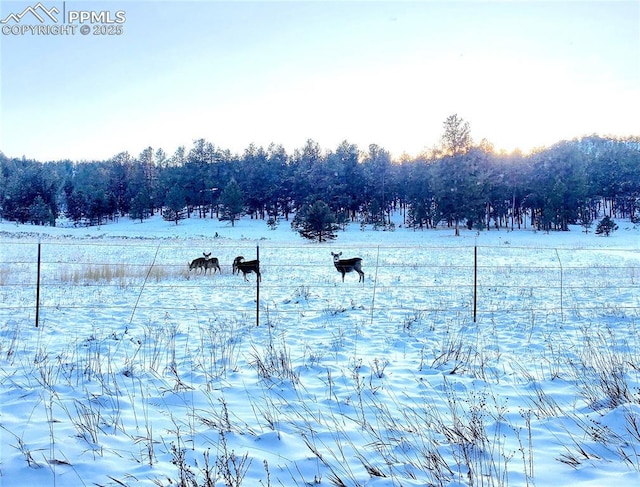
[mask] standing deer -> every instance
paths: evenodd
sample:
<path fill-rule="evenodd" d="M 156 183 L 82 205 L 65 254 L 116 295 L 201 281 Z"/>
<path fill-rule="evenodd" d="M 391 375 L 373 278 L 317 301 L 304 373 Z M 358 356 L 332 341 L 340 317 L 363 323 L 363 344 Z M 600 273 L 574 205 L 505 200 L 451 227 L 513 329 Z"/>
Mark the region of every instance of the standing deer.
<path fill-rule="evenodd" d="M 219 263 L 219 259 L 215 257 L 209 258 L 207 255 L 207 258 L 205 262 L 204 271 L 206 275 L 206 273 L 208 269 L 213 269 L 211 273 L 215 274 L 216 270 L 221 273 L 221 269 Z"/>
<path fill-rule="evenodd" d="M 349 272 L 356 271 L 359 275 L 359 282 L 364 282 L 364 273 L 361 268 L 362 258 L 339 259 L 343 252 L 337 253 L 330 252 L 333 257 L 334 265 L 338 271 L 342 274 L 342 280 L 344 283 L 345 274 Z"/>
<path fill-rule="evenodd" d="M 214 257 L 211 259 L 211 252 L 207 253 L 203 252 L 203 257 L 198 258 L 193 260 L 189 265 L 189 270 L 197 269 L 195 270 L 203 269 L 206 275 L 207 269 L 213 269 L 213 273 L 215 273 L 216 268 L 221 272 L 218 259 Z"/>
<path fill-rule="evenodd" d="M 233 264 L 233 274 L 242 272 L 245 281 L 249 281 L 246 276 L 252 272 L 256 272 L 258 282 L 262 281 L 261 280 L 261 275 L 259 267 L 259 261 L 257 260 L 245 261 L 243 256 L 239 256 L 234 259 Z"/>

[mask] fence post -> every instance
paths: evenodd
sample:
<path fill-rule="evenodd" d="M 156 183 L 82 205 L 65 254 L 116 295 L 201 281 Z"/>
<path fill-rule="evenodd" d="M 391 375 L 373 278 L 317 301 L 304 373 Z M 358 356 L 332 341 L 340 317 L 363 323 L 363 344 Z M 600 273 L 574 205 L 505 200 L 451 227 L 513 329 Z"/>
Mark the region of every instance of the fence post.
<path fill-rule="evenodd" d="M 257 274 L 256 277 L 256 326 L 259 326 L 259 320 L 260 298 L 260 274 Z M 256 244 L 256 256 L 258 268 L 259 271 L 260 265 L 259 244 Z"/>
<path fill-rule="evenodd" d="M 477 244 L 474 247 L 474 281 L 473 304 L 473 322 L 476 323 L 477 313 Z"/>
<path fill-rule="evenodd" d="M 36 304 L 35 325 L 36 329 L 39 325 L 39 318 L 40 296 L 40 287 L 41 265 L 41 243 L 39 240 L 38 244 L 37 261 L 37 271 L 36 294 Z"/>

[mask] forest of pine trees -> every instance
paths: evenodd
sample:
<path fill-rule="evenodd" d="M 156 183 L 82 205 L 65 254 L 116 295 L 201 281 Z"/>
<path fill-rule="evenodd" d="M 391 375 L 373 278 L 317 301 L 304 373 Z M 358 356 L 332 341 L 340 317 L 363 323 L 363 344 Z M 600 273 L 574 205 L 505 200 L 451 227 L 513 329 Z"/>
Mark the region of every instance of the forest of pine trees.
<path fill-rule="evenodd" d="M 405 226 L 425 230 L 440 225 L 488 230 L 495 228 L 536 228 L 542 230 L 567 230 L 570 224 L 581 224 L 587 230 L 598 217 L 627 218 L 640 223 L 640 137 L 618 138 L 594 136 L 561 142 L 528 155 L 495 153 L 487 142 L 472 144 L 468 124 L 454 115 L 447 119 L 440 147 L 418 157 L 393 160 L 386 150 L 372 143 L 366 151 L 345 141 L 332 150 L 323 150 L 313 139 L 289 155 L 282 146 L 273 144 L 266 148 L 251 145 L 241 154 L 234 154 L 200 138 L 189 151 L 182 146 L 171 156 L 149 147 L 136 157 L 124 152 L 104 161 L 68 161 L 47 162 L 7 157 L 0 153 L 0 217 L 5 220 L 51 226 L 62 216 L 78 225 L 98 225 L 125 215 L 142 220 L 160 212 L 168 220 L 178 223 L 185 218 L 213 218 L 234 221 L 243 214 L 273 223 L 314 207 L 320 201 L 332 212 L 330 220 L 339 226 L 351 221 L 381 229 L 391 226 L 391 212 L 400 211 Z"/>

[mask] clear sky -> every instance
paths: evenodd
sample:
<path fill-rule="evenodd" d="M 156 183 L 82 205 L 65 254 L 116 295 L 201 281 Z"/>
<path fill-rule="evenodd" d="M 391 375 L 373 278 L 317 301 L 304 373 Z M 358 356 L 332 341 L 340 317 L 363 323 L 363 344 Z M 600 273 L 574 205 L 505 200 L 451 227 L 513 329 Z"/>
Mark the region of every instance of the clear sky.
<path fill-rule="evenodd" d="M 52 160 L 103 160 L 125 150 L 136 156 L 146 147 L 161 148 L 170 156 L 181 144 L 189 150 L 200 137 L 221 148 L 240 153 L 249 145 L 281 144 L 291 153 L 311 137 L 324 149 L 334 149 L 345 139 L 364 150 L 373 142 L 398 156 L 404 152 L 413 155 L 438 143 L 446 117 L 455 113 L 470 123 L 474 142 L 485 138 L 499 149 L 523 151 L 584 135 L 640 135 L 640 2 L 634 1 L 373 1 L 259 1 L 140 1 L 97 0 L 88 2 L 40 0 L 44 7 L 65 11 L 126 12 L 121 35 L 15 35 L 17 25 L 40 23 L 31 13 L 1 25 L 15 29 L 1 36 L 0 150 L 8 156 Z M 39 2 L 3 2 L 0 8 L 1 20 Z"/>

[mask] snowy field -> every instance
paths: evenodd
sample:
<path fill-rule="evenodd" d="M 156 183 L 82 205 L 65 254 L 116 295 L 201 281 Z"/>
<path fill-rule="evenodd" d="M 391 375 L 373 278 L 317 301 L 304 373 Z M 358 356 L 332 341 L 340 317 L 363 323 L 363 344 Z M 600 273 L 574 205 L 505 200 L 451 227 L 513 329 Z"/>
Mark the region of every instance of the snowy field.
<path fill-rule="evenodd" d="M 0 222 L 0 485 L 86 486 L 306 486 L 315 485 L 378 486 L 640 486 L 640 230 L 626 221 L 609 238 L 583 233 L 580 228 L 548 234 L 530 230 L 467 232 L 456 238 L 451 229 L 382 232 L 351 227 L 333 242 L 320 244 L 303 241 L 284 221 L 273 231 L 263 221 L 241 220 L 234 226 L 214 220 L 188 219 L 177 225 L 156 218 L 142 223 L 125 220 L 95 228 L 37 227 Z M 331 251 L 363 258 L 364 285 L 353 272 L 342 281 L 332 264 Z M 232 276 L 231 263 L 237 254 L 253 260 L 259 250 L 262 274 L 258 300 L 255 275 Z M 198 275 L 186 263 L 209 251 L 221 261 L 222 274 Z M 37 261 L 40 247 L 40 306 L 36 325 Z"/>

